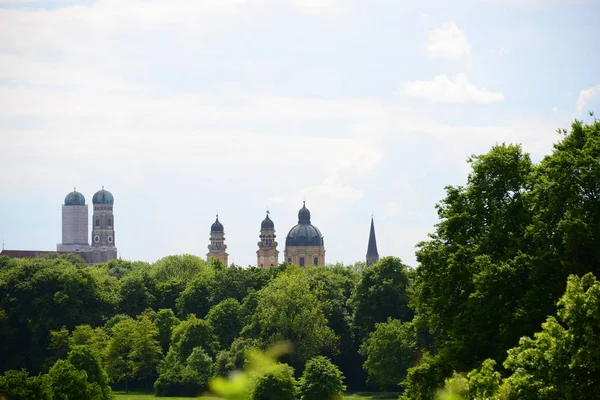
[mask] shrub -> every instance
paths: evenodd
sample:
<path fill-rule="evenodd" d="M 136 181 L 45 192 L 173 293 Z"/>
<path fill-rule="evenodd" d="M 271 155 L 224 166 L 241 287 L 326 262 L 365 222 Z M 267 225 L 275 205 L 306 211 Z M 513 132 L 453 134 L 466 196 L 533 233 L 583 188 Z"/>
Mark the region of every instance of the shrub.
<path fill-rule="evenodd" d="M 50 381 L 47 375 L 35 376 L 30 377 L 26 370 L 17 371 L 15 370 L 10 370 L 0 377 L 0 398 L 7 398 L 11 400 L 27 400 L 31 399 L 42 400 L 51 400 L 53 396 Z"/>
<path fill-rule="evenodd" d="M 250 400 L 294 400 L 296 397 L 296 382 L 293 376 L 293 368 L 286 364 L 282 364 L 278 363 L 273 365 L 267 370 L 254 378 L 250 390 Z"/>
<path fill-rule="evenodd" d="M 161 373 L 161 374 L 154 384 L 155 392 L 157 396 L 185 396 L 194 397 L 200 395 L 206 384 L 196 371 L 177 362 L 175 365 Z"/>
<path fill-rule="evenodd" d="M 299 393 L 302 400 L 323 400 L 342 399 L 342 393 L 345 389 L 343 383 L 344 377 L 341 371 L 328 358 L 321 356 L 317 356 L 308 361 L 305 369 L 299 383 Z"/>
<path fill-rule="evenodd" d="M 406 389 L 401 399 L 420 400 L 429 400 L 433 398 L 435 393 L 439 388 L 443 387 L 445 378 L 451 375 L 452 371 L 451 367 L 440 359 L 440 356 L 431 356 L 428 352 L 424 352 L 422 357 L 416 365 L 408 369 L 406 378 L 401 384 Z"/>
<path fill-rule="evenodd" d="M 88 384 L 87 377 L 87 373 L 76 368 L 69 361 L 60 359 L 51 368 L 48 374 L 51 382 L 54 400 L 86 399 L 89 400 L 101 400 L 102 396 L 101 389 L 97 383 L 92 384 Z"/>

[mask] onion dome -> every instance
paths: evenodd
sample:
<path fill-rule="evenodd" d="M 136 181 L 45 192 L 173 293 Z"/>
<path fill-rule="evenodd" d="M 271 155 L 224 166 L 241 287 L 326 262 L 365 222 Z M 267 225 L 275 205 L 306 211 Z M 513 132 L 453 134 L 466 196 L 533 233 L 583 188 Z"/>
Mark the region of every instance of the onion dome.
<path fill-rule="evenodd" d="M 299 211 L 298 215 L 299 223 L 290 230 L 286 238 L 286 246 L 324 246 L 324 242 L 323 237 L 318 228 L 311 224 L 310 217 L 310 212 L 304 205 Z"/>
<path fill-rule="evenodd" d="M 224 232 L 224 228 L 222 224 L 219 222 L 218 215 L 216 217 L 216 221 L 212 224 L 211 229 L 211 233 L 214 232 Z"/>
<path fill-rule="evenodd" d="M 113 195 L 102 187 L 102 189 L 94 194 L 92 201 L 94 205 L 111 205 L 114 203 L 114 199 Z"/>
<path fill-rule="evenodd" d="M 72 193 L 71 191 L 65 198 L 64 204 L 67 205 L 85 205 L 85 197 L 81 193 L 76 191 L 75 187 Z"/>
<path fill-rule="evenodd" d="M 268 210 L 267 213 L 266 218 L 262 221 L 261 225 L 261 229 L 274 229 L 274 222 L 270 219 Z"/>

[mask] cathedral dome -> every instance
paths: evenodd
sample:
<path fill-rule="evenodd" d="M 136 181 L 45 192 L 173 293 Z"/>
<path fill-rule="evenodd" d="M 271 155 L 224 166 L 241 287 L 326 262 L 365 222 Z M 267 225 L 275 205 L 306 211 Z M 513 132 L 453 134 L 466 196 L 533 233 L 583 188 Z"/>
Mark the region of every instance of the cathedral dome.
<path fill-rule="evenodd" d="M 114 202 L 114 198 L 112 194 L 108 191 L 104 190 L 104 187 L 99 191 L 94 194 L 92 201 L 94 205 L 99 204 L 112 205 Z"/>
<path fill-rule="evenodd" d="M 76 191 L 74 187 L 74 191 L 69 193 L 65 198 L 65 202 L 64 200 L 65 205 L 85 205 L 85 197 L 81 193 Z"/>
<path fill-rule="evenodd" d="M 218 219 L 218 215 L 217 214 L 216 221 L 212 224 L 211 228 L 211 232 L 224 232 L 224 228 L 222 224 L 220 223 Z"/>
<path fill-rule="evenodd" d="M 274 223 L 270 218 L 268 213 L 266 217 L 262 222 L 261 225 L 261 229 L 274 229 Z"/>
<path fill-rule="evenodd" d="M 310 211 L 306 208 L 305 203 L 298 213 L 299 223 L 290 230 L 286 238 L 286 246 L 324 246 L 323 236 L 317 227 L 313 226 L 310 222 Z"/>

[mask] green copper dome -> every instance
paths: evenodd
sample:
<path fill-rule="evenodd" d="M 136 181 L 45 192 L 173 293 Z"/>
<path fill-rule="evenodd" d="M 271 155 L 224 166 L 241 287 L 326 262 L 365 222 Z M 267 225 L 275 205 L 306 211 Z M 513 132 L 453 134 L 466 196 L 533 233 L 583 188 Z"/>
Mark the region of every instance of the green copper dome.
<path fill-rule="evenodd" d="M 114 203 L 114 198 L 112 194 L 108 191 L 103 189 L 105 188 L 103 186 L 102 190 L 99 191 L 94 194 L 92 201 L 94 205 L 98 204 L 102 204 L 111 205 Z"/>
<path fill-rule="evenodd" d="M 65 198 L 64 204 L 67 205 L 85 205 L 85 198 L 81 193 L 76 191 L 74 187 L 74 191 L 69 193 Z"/>

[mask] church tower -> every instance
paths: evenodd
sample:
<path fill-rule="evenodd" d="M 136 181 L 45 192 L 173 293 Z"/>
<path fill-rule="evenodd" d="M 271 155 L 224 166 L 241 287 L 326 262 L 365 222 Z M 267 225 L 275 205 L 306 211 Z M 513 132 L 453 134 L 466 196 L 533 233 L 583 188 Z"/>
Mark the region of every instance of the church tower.
<path fill-rule="evenodd" d="M 95 264 L 105 262 L 117 258 L 117 252 L 115 239 L 113 207 L 114 201 L 113 195 L 102 187 L 102 189 L 94 194 L 93 199 L 92 237 L 91 248 L 89 259 L 90 264 Z"/>
<path fill-rule="evenodd" d="M 75 189 L 65 197 L 64 205 L 62 207 L 62 243 L 57 245 L 57 251 L 62 252 L 83 252 L 87 251 L 89 247 L 88 238 L 88 206 L 85 202 L 85 197 Z"/>
<path fill-rule="evenodd" d="M 262 221 L 258 245 L 259 249 L 257 251 L 257 267 L 261 268 L 278 266 L 278 257 L 279 251 L 277 250 L 277 246 L 274 224 L 269 215 L 269 211 L 267 211 L 266 218 Z"/>
<path fill-rule="evenodd" d="M 208 247 L 209 251 L 207 254 L 207 259 L 213 257 L 223 262 L 227 267 L 228 263 L 228 253 L 224 250 L 226 250 L 227 246 L 224 242 L 225 241 L 224 234 L 224 229 L 223 225 L 219 221 L 217 214 L 216 220 L 211 227 L 210 239 L 210 243 Z"/>
<path fill-rule="evenodd" d="M 367 266 L 373 265 L 375 263 L 379 260 L 379 256 L 377 248 L 373 218 L 372 216 L 371 223 L 370 232 L 366 257 L 366 262 Z"/>

